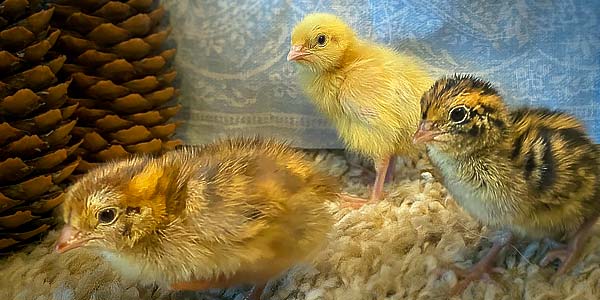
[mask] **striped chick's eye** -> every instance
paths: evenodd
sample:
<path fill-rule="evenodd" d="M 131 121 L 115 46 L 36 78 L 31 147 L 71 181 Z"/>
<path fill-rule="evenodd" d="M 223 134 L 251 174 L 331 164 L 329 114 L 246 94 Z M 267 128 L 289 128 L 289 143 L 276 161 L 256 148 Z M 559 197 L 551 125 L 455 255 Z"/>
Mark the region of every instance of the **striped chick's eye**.
<path fill-rule="evenodd" d="M 467 108 L 463 105 L 452 108 L 449 113 L 449 117 L 452 122 L 457 124 L 461 124 L 465 122 L 467 119 L 469 114 Z"/>
<path fill-rule="evenodd" d="M 115 221 L 117 216 L 117 212 L 116 208 L 107 208 L 100 210 L 97 214 L 97 218 L 100 224 L 107 225 L 111 224 Z"/>

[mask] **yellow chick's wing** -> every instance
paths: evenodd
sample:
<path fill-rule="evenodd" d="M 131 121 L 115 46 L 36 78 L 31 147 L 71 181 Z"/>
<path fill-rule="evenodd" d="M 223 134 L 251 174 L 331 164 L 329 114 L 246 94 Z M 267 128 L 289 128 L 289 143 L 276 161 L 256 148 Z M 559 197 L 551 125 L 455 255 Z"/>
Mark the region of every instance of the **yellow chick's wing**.
<path fill-rule="evenodd" d="M 377 68 L 369 61 L 362 61 L 359 63 L 355 63 L 350 70 L 348 70 L 344 80 L 340 87 L 338 98 L 342 112 L 348 117 L 365 125 L 376 125 L 378 120 L 381 119 L 383 107 L 381 107 L 380 102 L 385 101 L 386 95 L 386 90 L 394 89 L 383 78 L 383 72 Z"/>
<path fill-rule="evenodd" d="M 356 150 L 372 158 L 382 158 L 395 153 L 405 154 L 413 149 L 411 142 L 412 134 L 417 125 L 419 112 L 418 91 L 422 87 L 409 81 L 407 77 L 400 74 L 398 63 L 375 58 L 369 58 L 356 61 L 343 71 L 344 75 L 337 96 L 340 114 L 333 119 L 340 134 L 350 148 Z"/>

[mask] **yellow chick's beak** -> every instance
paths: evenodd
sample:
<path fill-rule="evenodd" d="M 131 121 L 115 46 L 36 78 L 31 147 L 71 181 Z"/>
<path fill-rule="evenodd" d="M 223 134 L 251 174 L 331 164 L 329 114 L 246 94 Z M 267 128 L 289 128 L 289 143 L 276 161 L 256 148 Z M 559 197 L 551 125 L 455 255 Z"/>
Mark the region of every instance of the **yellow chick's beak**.
<path fill-rule="evenodd" d="M 414 135 L 413 140 L 413 144 L 417 144 L 430 142 L 430 141 L 434 140 L 435 137 L 441 134 L 441 133 L 442 132 L 435 128 L 434 127 L 432 122 L 424 120 L 420 122 L 418 129 Z"/>
<path fill-rule="evenodd" d="M 81 232 L 68 225 L 65 225 L 62 230 L 56 244 L 55 250 L 59 253 L 63 253 L 69 250 L 77 248 L 82 246 L 90 239 L 84 237 Z"/>
<path fill-rule="evenodd" d="M 310 54 L 304 46 L 300 45 L 293 45 L 290 50 L 287 56 L 287 61 L 296 61 L 301 60 L 306 56 Z"/>

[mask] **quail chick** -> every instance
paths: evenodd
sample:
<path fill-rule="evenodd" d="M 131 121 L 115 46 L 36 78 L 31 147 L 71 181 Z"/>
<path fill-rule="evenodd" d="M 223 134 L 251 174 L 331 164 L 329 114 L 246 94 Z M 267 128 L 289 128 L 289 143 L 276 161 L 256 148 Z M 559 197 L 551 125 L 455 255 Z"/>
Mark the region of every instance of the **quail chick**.
<path fill-rule="evenodd" d="M 394 169 L 395 155 L 415 156 L 418 151 L 411 141 L 412 135 L 417 127 L 419 116 L 419 98 L 433 82 L 421 64 L 416 58 L 401 54 L 376 43 L 358 38 L 351 28 L 335 15 L 322 13 L 316 13 L 308 15 L 294 27 L 291 37 L 291 47 L 287 59 L 298 64 L 301 85 L 316 106 L 336 127 L 339 135 L 348 148 L 374 160 L 376 176 L 369 203 L 381 201 L 386 174 Z M 344 195 L 343 197 L 350 206 L 359 207 L 366 203 L 365 199 Z"/>
<path fill-rule="evenodd" d="M 568 245 L 549 252 L 541 262 L 543 267 L 558 258 L 561 262 L 557 275 L 567 272 L 577 261 L 580 251 L 600 213 L 600 155 L 580 122 L 572 116 L 560 112 L 539 108 L 525 108 L 509 111 L 498 92 L 487 82 L 468 75 L 440 78 L 421 98 L 422 119 L 413 142 L 426 144 L 427 152 L 433 164 L 442 174 L 443 183 L 460 206 L 485 225 L 505 231 L 492 247 L 487 256 L 462 275 L 466 277 L 452 290 L 455 294 L 461 292 L 471 282 L 491 270 L 496 255 L 514 237 L 568 239 Z"/>
<path fill-rule="evenodd" d="M 306 262 L 325 242 L 333 221 L 325 202 L 337 198 L 339 187 L 333 178 L 320 172 L 302 153 L 276 141 L 238 138 L 198 147 L 186 146 L 159 157 L 142 156 L 107 164 L 92 171 L 84 176 L 69 189 L 63 205 L 63 216 L 66 224 L 55 247 L 60 252 L 83 246 L 99 251 L 124 277 L 177 290 L 197 290 L 228 287 L 243 284 L 256 285 L 248 299 L 259 299 L 265 283 L 297 263 Z"/>

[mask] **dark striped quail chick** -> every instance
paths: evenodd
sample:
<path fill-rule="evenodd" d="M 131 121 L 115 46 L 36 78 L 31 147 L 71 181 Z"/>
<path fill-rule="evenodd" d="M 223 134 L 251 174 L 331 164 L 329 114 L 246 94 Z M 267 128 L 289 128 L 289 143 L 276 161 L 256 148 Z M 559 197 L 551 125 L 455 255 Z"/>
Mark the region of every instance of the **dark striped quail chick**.
<path fill-rule="evenodd" d="M 277 142 L 254 139 L 232 139 L 201 147 L 184 147 L 156 158 L 148 156 L 133 158 L 104 165 L 83 176 L 67 193 L 63 209 L 66 224 L 57 243 L 57 251 L 62 252 L 82 246 L 98 251 L 125 277 L 178 290 L 198 290 L 229 287 L 244 284 L 254 284 L 255 288 L 249 298 L 258 299 L 266 282 L 300 262 L 309 262 L 310 257 L 324 242 L 334 220 L 326 205 L 327 200 L 336 200 L 339 187 L 335 178 L 321 173 L 302 153 Z"/>
<path fill-rule="evenodd" d="M 464 279 L 453 289 L 453 294 L 462 292 L 472 280 L 476 280 L 490 271 L 497 253 L 509 243 L 513 237 L 568 239 L 568 244 L 547 253 L 540 265 L 545 266 L 557 258 L 562 262 L 556 275 L 564 274 L 576 263 L 581 249 L 600 213 L 600 154 L 588 136 L 582 124 L 574 117 L 564 113 L 538 108 L 523 108 L 513 111 L 508 110 L 499 94 L 488 82 L 469 76 L 453 76 L 438 80 L 421 98 L 422 121 L 414 137 L 414 143 L 424 143 L 432 163 L 442 174 L 443 183 L 460 206 L 483 224 L 504 231 L 502 238 L 496 240 L 487 256 L 462 275 Z"/>

